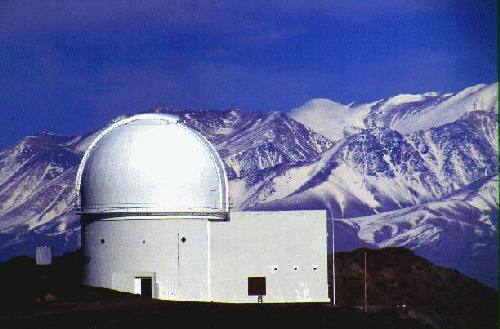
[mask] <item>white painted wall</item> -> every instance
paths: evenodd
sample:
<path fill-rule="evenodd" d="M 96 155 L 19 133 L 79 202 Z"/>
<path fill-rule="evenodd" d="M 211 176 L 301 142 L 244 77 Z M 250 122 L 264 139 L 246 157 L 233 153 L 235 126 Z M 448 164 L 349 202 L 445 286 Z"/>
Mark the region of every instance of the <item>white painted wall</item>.
<path fill-rule="evenodd" d="M 134 292 L 135 294 L 139 294 L 140 295 L 142 291 L 141 286 L 141 280 L 143 279 L 139 278 L 134 278 Z"/>
<path fill-rule="evenodd" d="M 231 212 L 229 222 L 211 222 L 211 292 L 213 301 L 242 303 L 257 302 L 257 296 L 248 296 L 248 277 L 266 277 L 267 293 L 262 302 L 328 302 L 327 267 L 327 248 L 326 211 L 284 211 L 282 212 Z"/>
<path fill-rule="evenodd" d="M 207 221 L 194 219 L 150 219 L 134 220 L 126 217 L 119 220 L 101 220 L 85 225 L 84 232 L 84 253 L 88 260 L 85 266 L 84 283 L 92 286 L 105 287 L 121 291 L 134 293 L 134 276 L 153 276 L 153 296 L 157 298 L 175 300 L 207 300 L 209 296 L 208 291 L 208 248 Z M 180 240 L 183 236 L 187 238 L 184 244 Z M 101 239 L 106 241 L 101 245 Z"/>
<path fill-rule="evenodd" d="M 84 283 L 92 286 L 105 287 L 121 291 L 135 293 L 134 278 L 138 276 L 151 276 L 153 280 L 153 297 L 162 299 L 250 303 L 257 302 L 257 296 L 248 296 L 248 277 L 257 276 L 266 277 L 267 292 L 263 302 L 328 302 L 327 272 L 326 211 L 288 211 L 283 212 L 231 212 L 230 221 L 223 222 L 198 219 L 167 219 L 159 217 L 126 217 L 95 221 L 85 225 L 83 230 L 84 254 L 87 258 Z"/>

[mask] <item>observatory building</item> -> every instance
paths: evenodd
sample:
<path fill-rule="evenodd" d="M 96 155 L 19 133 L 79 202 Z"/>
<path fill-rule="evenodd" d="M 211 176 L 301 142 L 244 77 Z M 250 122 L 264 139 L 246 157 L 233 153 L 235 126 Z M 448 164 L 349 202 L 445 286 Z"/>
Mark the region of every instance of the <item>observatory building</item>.
<path fill-rule="evenodd" d="M 84 272 L 84 283 L 91 286 L 102 287 L 169 300 L 226 302 L 237 303 L 328 302 L 326 211 L 283 211 L 261 212 L 229 211 L 228 182 L 223 162 L 214 148 L 200 133 L 182 124 L 176 116 L 161 114 L 141 114 L 124 119 L 109 126 L 97 136 L 88 148 L 78 169 L 77 184 L 82 225 L 82 247 L 85 259 Z"/>

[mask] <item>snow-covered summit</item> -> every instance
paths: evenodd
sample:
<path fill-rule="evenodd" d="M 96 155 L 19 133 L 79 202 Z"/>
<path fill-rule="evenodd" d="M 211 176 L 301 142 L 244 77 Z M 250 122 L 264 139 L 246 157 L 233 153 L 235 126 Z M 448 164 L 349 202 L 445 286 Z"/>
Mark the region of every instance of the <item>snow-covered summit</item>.
<path fill-rule="evenodd" d="M 391 97 L 386 101 L 386 105 L 393 106 L 395 106 L 408 103 L 424 101 L 428 97 L 436 97 L 438 93 L 431 92 L 420 95 L 421 94 L 400 94 L 393 97 Z"/>
<path fill-rule="evenodd" d="M 455 121 L 467 113 L 474 111 L 498 112 L 498 82 L 489 85 L 480 84 L 467 88 L 457 93 L 448 93 L 428 92 L 421 94 L 402 94 L 370 103 L 345 105 L 326 99 L 314 99 L 291 111 L 290 115 L 296 120 L 311 128 L 315 131 L 333 140 L 338 140 L 343 137 L 344 133 L 352 128 L 387 127 L 406 135 L 420 130 L 424 130 Z"/>
<path fill-rule="evenodd" d="M 296 120 L 311 128 L 316 132 L 334 141 L 340 140 L 343 136 L 345 130 L 352 127 L 365 128 L 364 119 L 368 114 L 370 109 L 371 104 L 365 104 L 357 105 L 353 103 L 349 105 L 345 105 L 328 99 L 314 99 L 307 102 L 303 105 L 291 111 L 290 116 Z"/>

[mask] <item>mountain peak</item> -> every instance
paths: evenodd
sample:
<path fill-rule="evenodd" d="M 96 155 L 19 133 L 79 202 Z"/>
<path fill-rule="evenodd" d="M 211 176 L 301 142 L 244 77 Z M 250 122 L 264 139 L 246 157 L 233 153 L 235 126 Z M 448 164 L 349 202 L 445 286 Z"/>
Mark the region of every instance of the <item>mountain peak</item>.
<path fill-rule="evenodd" d="M 323 98 L 315 98 L 317 99 L 312 99 L 307 102 L 297 109 L 305 108 L 307 109 L 322 108 L 327 108 L 331 110 L 336 110 L 343 109 L 348 106 L 332 100 L 331 99 Z"/>
<path fill-rule="evenodd" d="M 363 121 L 368 112 L 369 107 L 363 105 L 354 107 L 336 102 L 329 99 L 312 99 L 301 106 L 291 111 L 290 115 L 292 118 L 309 127 L 316 132 L 334 141 L 342 138 L 344 131 L 348 128 L 353 127 L 364 128 L 365 126 Z"/>
<path fill-rule="evenodd" d="M 427 92 L 421 95 L 428 97 L 432 97 L 441 96 L 441 94 L 440 93 L 431 91 L 432 92 Z"/>
<path fill-rule="evenodd" d="M 425 95 L 417 94 L 400 94 L 389 98 L 386 104 L 395 106 L 396 105 L 400 105 L 406 103 L 410 103 L 422 101 L 426 99 Z"/>

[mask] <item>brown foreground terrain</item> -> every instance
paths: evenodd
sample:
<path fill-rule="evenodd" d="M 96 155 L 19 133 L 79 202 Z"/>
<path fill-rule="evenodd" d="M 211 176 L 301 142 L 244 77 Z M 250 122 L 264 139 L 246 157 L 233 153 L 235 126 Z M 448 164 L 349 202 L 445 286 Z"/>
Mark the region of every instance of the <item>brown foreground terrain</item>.
<path fill-rule="evenodd" d="M 0 264 L 0 328 L 216 328 L 379 328 L 384 329 L 399 328 L 403 329 L 418 328 L 498 328 L 498 292 L 454 271 L 436 266 L 408 250 L 399 248 L 389 248 L 380 250 L 361 249 L 335 255 L 337 286 L 337 304 L 335 308 L 328 304 L 291 304 L 275 305 L 271 304 L 251 305 L 159 301 L 104 289 L 81 286 L 81 255 L 77 252 L 54 258 L 54 264 L 48 267 L 37 267 L 32 258 L 18 257 Z M 368 295 L 369 312 L 365 314 L 361 309 L 364 299 L 364 255 L 367 251 Z"/>

